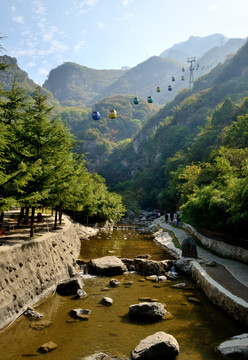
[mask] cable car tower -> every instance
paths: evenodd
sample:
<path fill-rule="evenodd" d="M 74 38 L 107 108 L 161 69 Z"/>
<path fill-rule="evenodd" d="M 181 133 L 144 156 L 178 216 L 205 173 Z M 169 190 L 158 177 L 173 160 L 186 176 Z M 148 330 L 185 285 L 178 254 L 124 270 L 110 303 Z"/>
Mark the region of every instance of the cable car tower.
<path fill-rule="evenodd" d="M 187 58 L 187 62 L 190 63 L 189 71 L 190 71 L 189 89 L 190 90 L 192 90 L 194 82 L 193 70 L 194 72 L 195 68 L 193 67 L 193 63 L 196 61 L 196 57 L 189 57 L 191 58 Z"/>

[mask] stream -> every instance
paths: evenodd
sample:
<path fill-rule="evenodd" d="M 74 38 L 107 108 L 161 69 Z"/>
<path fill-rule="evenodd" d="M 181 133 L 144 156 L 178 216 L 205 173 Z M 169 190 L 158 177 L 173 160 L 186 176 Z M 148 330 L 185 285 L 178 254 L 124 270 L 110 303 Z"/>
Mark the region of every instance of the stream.
<path fill-rule="evenodd" d="M 101 351 L 119 359 L 129 359 L 132 351 L 142 339 L 159 331 L 163 331 L 174 336 L 179 344 L 180 350 L 177 360 L 216 360 L 221 358 L 213 351 L 215 347 L 230 337 L 244 332 L 244 328 L 211 303 L 191 279 L 180 276 L 175 280 L 162 283 L 155 283 L 133 272 L 113 277 L 120 281 L 120 285 L 115 288 L 109 287 L 109 278 L 84 275 L 84 289 L 88 295 L 85 299 L 76 299 L 72 296 L 63 297 L 53 293 L 36 306 L 35 310 L 44 315 L 45 320 L 51 321 L 51 326 L 38 330 L 33 327 L 34 321 L 22 316 L 13 324 L 0 333 L 0 360 L 20 360 L 31 356 L 38 360 L 44 359 L 51 360 L 78 360 L 85 356 Z M 140 229 L 131 226 L 124 229 L 117 229 L 106 231 L 101 231 L 95 236 L 87 240 L 82 240 L 80 259 L 87 260 L 108 255 L 131 258 L 143 254 L 150 254 L 153 260 L 171 259 L 170 255 L 153 241 L 153 236 Z M 169 319 L 147 324 L 130 321 L 128 315 L 129 305 L 138 303 L 147 297 L 151 298 L 166 304 L 167 311 L 172 315 Z M 92 310 L 88 320 L 75 320 L 69 315 L 70 309 L 81 308 Z M 59 345 L 55 350 L 44 355 L 36 350 L 43 344 L 50 341 L 54 342 Z M 107 307 L 101 304 L 101 299 L 106 296 L 111 297 L 114 301 L 113 305 Z M 187 290 L 170 288 L 172 284 L 186 282 Z M 189 301 L 189 297 L 196 297 L 201 303 L 193 303 Z"/>

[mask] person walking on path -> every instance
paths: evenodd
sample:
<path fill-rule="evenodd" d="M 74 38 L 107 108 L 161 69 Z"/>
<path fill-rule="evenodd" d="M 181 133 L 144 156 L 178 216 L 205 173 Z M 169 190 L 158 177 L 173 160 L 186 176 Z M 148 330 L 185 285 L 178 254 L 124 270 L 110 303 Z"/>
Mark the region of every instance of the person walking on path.
<path fill-rule="evenodd" d="M 166 209 L 164 211 L 165 221 L 167 225 L 168 222 L 168 213 Z"/>

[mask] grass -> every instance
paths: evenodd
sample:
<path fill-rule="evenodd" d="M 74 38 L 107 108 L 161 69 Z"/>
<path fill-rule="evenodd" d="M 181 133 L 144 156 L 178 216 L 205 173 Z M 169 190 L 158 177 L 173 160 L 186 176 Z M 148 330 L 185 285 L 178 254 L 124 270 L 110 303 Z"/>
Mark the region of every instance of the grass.
<path fill-rule="evenodd" d="M 169 235 L 172 239 L 172 241 L 175 247 L 181 250 L 182 250 L 182 247 L 178 239 L 175 235 L 173 231 L 166 229 L 162 228 L 159 224 L 159 226 L 163 231 L 164 232 L 168 233 Z"/>

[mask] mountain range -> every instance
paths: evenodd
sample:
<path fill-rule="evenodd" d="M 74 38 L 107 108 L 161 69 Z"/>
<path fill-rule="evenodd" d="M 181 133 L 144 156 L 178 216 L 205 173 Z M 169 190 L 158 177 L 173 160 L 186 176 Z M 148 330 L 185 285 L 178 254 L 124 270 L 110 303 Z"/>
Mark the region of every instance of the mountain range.
<path fill-rule="evenodd" d="M 189 78 L 189 63 L 187 63 L 187 58 L 192 56 L 196 57 L 195 69 L 194 74 L 195 79 L 206 74 L 215 66 L 220 62 L 225 61 L 227 57 L 235 53 L 244 43 L 245 39 L 229 39 L 220 34 L 216 34 L 205 37 L 190 37 L 188 41 L 177 44 L 164 52 L 159 56 L 153 56 L 145 61 L 128 70 L 98 70 L 92 69 L 73 63 L 65 63 L 52 70 L 44 84 L 43 87 L 52 93 L 55 98 L 59 100 L 62 105 L 90 106 L 100 99 L 106 97 L 118 94 L 127 95 L 136 95 L 145 99 L 149 96 L 153 97 L 154 101 L 160 104 L 164 104 L 168 101 L 174 98 L 177 93 L 184 88 L 188 88 Z M 156 89 L 159 85 L 161 92 L 157 94 Z M 168 91 L 168 85 L 172 85 L 172 91 Z M 181 72 L 183 67 L 186 72 Z M 176 79 L 172 83 L 172 77 Z M 183 75 L 185 80 L 181 80 Z"/>
<path fill-rule="evenodd" d="M 223 64 L 219 64 L 207 74 L 196 81 L 192 91 L 186 90 L 180 92 L 177 96 L 158 111 L 143 125 L 141 129 L 125 147 L 120 149 L 116 148 L 102 167 L 96 170 L 105 177 L 108 184 L 112 186 L 114 190 L 123 192 L 128 198 L 127 202 L 137 201 L 134 205 L 144 208 L 156 206 L 167 193 L 167 206 L 169 205 L 168 198 L 176 200 L 178 182 L 173 189 L 173 177 L 177 175 L 180 168 L 194 162 L 205 162 L 212 150 L 217 149 L 224 135 L 222 132 L 225 126 L 230 125 L 233 121 L 237 121 L 238 116 L 247 114 L 248 110 L 248 42 L 246 42 L 235 55 L 227 59 Z"/>
<path fill-rule="evenodd" d="M 235 101 L 239 101 L 248 94 L 247 59 L 247 44 L 244 39 L 229 39 L 217 34 L 206 38 L 191 37 L 188 41 L 189 46 L 188 50 L 185 42 L 178 44 L 159 56 L 153 56 L 132 69 L 114 70 L 96 70 L 72 63 L 66 63 L 52 70 L 42 88 L 49 96 L 49 100 L 55 107 L 57 111 L 73 133 L 80 141 L 77 151 L 85 153 L 90 171 L 96 171 L 105 177 L 109 185 L 121 192 L 124 183 L 128 182 L 132 196 L 136 197 L 136 189 L 140 189 L 143 199 L 138 199 L 141 207 L 151 206 L 152 201 L 160 194 L 162 184 L 166 183 L 168 176 L 164 174 L 165 162 L 179 151 L 184 151 L 192 144 L 206 124 L 209 114 L 215 111 L 216 107 L 228 97 Z M 1 84 L 4 89 L 10 89 L 15 76 L 21 86 L 29 92 L 33 91 L 36 85 L 17 65 L 17 60 L 4 55 L 0 60 L 10 65 L 5 72 L 1 72 Z M 175 50 L 186 56 L 198 53 L 194 67 L 195 84 L 191 92 L 188 88 L 189 72 L 189 63 L 169 58 Z M 101 112 L 101 119 L 98 123 L 91 118 L 92 108 Z M 109 108 L 116 108 L 118 114 L 117 119 L 111 121 L 108 117 Z M 154 103 L 149 105 L 146 100 L 148 95 L 153 95 Z M 132 100 L 135 95 L 140 97 L 140 103 L 136 106 Z M 171 93 L 167 89 L 168 84 L 174 85 Z M 172 84 L 171 80 L 173 75 L 177 81 Z M 156 92 L 157 85 L 161 88 L 161 92 Z M 196 53 L 197 43 L 200 49 Z M 184 81 L 180 80 L 182 76 L 186 77 Z"/>
<path fill-rule="evenodd" d="M 235 54 L 240 47 L 244 44 L 245 39 L 231 39 L 227 38 L 221 34 L 214 34 L 204 37 L 191 36 L 187 41 L 176 44 L 163 52 L 158 56 L 153 56 L 145 61 L 130 69 L 125 67 L 121 70 L 99 70 L 93 69 L 71 62 L 67 62 L 50 71 L 48 78 L 42 86 L 44 90 L 52 96 L 54 102 L 58 102 L 63 106 L 69 106 L 90 107 L 100 99 L 118 94 L 127 95 L 135 95 L 144 99 L 151 95 L 155 103 L 164 104 L 173 99 L 177 93 L 183 89 L 188 87 L 189 81 L 189 64 L 186 60 L 190 57 L 195 57 L 194 70 L 193 74 L 195 79 L 199 78 L 207 73 L 220 62 L 224 62 L 228 56 Z M 9 88 L 14 76 L 26 90 L 32 91 L 36 84 L 28 78 L 28 74 L 20 69 L 17 64 L 17 60 L 6 55 L 1 57 L 1 61 L 12 66 L 5 73 L 1 72 L 1 82 L 4 89 Z M 172 91 L 168 91 L 168 85 L 172 85 Z M 161 92 L 157 93 L 156 89 L 159 85 Z M 173 76 L 176 82 L 171 82 Z M 184 67 L 185 72 L 181 72 Z M 183 75 L 185 80 L 181 80 Z"/>

